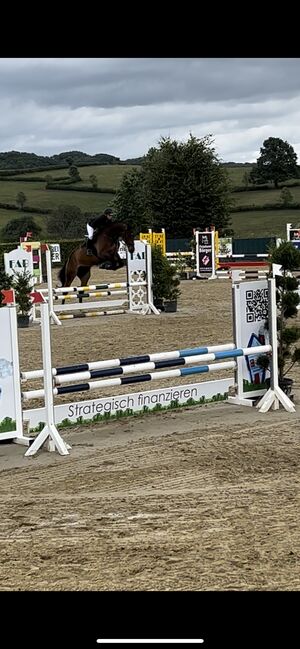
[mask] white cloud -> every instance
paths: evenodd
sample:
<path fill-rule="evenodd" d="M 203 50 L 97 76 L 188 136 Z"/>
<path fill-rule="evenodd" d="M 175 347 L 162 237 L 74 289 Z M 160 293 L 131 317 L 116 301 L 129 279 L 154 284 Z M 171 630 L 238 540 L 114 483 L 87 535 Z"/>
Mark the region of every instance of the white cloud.
<path fill-rule="evenodd" d="M 18 150 L 50 155 L 66 150 L 78 149 L 92 154 L 102 152 L 113 154 L 123 159 L 145 154 L 150 146 L 156 145 L 161 135 L 185 140 L 190 132 L 199 137 L 212 133 L 216 150 L 223 160 L 253 161 L 258 155 L 264 139 L 270 136 L 280 137 L 290 142 L 300 158 L 300 91 L 298 87 L 300 59 L 0 59 L 0 133 L 1 151 Z"/>

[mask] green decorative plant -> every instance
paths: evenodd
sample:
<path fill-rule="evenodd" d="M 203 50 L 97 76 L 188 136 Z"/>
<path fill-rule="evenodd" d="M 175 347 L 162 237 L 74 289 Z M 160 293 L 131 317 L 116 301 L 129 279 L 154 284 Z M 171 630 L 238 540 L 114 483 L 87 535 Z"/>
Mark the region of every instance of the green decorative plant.
<path fill-rule="evenodd" d="M 291 370 L 295 363 L 300 363 L 300 347 L 296 346 L 300 338 L 300 327 L 296 325 L 292 325 L 290 320 L 298 315 L 298 306 L 300 303 L 300 297 L 298 291 L 298 280 L 291 274 L 295 271 L 300 268 L 300 251 L 289 242 L 283 241 L 277 248 L 273 248 L 270 253 L 269 262 L 281 266 L 281 271 L 282 275 L 276 275 L 277 330 L 278 346 L 278 374 L 279 382 L 282 382 L 287 373 Z M 257 358 L 257 364 L 264 369 L 268 369 L 270 361 L 269 356 L 262 355 Z M 266 329 L 268 329 L 268 323 L 266 323 Z"/>
<path fill-rule="evenodd" d="M 156 246 L 152 246 L 152 274 L 153 276 L 152 285 L 154 301 L 161 300 L 167 300 L 172 301 L 177 300 L 180 294 L 180 281 L 177 275 L 176 268 L 170 264 L 167 258 L 163 253 L 160 247 Z"/>
<path fill-rule="evenodd" d="M 20 315 L 24 316 L 29 315 L 32 307 L 32 302 L 30 296 L 32 289 L 32 275 L 27 271 L 25 270 L 21 273 L 15 274 L 12 285 L 15 291 L 15 299 L 18 306 L 18 311 Z"/>

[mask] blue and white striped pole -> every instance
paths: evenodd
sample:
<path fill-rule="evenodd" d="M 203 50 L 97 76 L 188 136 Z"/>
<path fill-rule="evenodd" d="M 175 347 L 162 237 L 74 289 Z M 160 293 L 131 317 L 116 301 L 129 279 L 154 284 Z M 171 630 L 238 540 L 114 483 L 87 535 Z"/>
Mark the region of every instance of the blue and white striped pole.
<path fill-rule="evenodd" d="M 86 391 L 121 385 L 125 385 L 151 381 L 155 381 L 159 380 L 210 372 L 215 371 L 229 369 L 236 369 L 236 361 L 227 361 L 229 362 L 218 363 L 211 365 L 206 365 L 195 367 L 179 369 L 169 370 L 161 372 L 150 373 L 142 375 L 118 378 L 112 378 L 104 379 L 100 381 L 96 381 L 62 387 L 53 388 L 53 396 L 64 394 Z M 42 389 L 23 392 L 21 397 L 25 400 L 36 399 L 45 397 L 45 391 Z"/>
<path fill-rule="evenodd" d="M 189 348 L 167 352 L 154 353 L 106 360 L 74 365 L 64 366 L 52 369 L 52 375 L 57 376 L 69 373 L 75 373 L 93 370 L 108 369 L 123 366 L 148 362 L 160 362 L 158 361 L 177 359 L 183 357 L 193 356 L 236 349 L 236 345 L 232 343 L 218 345 Z M 25 380 L 37 379 L 43 377 L 43 370 L 34 370 L 21 373 L 21 378 Z"/>
<path fill-rule="evenodd" d="M 271 345 L 261 346 L 217 352 L 185 357 L 181 357 L 174 359 L 158 361 L 154 361 L 137 364 L 127 365 L 109 369 L 99 369 L 76 373 L 72 373 L 61 375 L 55 377 L 55 384 L 60 385 L 64 383 L 69 383 L 73 381 L 80 381 L 104 377 L 128 374 L 138 371 L 145 371 L 181 365 L 189 365 L 200 362 L 204 362 L 251 355 L 260 354 L 271 352 Z"/>

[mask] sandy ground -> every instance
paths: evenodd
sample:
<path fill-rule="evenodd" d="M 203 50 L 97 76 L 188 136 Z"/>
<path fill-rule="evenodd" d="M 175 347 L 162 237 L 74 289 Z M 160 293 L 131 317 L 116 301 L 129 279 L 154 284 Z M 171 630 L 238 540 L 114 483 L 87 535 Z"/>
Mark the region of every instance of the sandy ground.
<path fill-rule="evenodd" d="M 296 413 L 289 414 L 281 410 L 263 415 L 253 409 L 217 404 L 108 422 L 64 431 L 64 437 L 72 446 L 71 456 L 63 457 L 43 451 L 33 458 L 24 458 L 24 447 L 12 444 L 0 444 L 0 521 L 0 590 L 299 590 L 299 462 L 300 372 L 294 372 Z M 119 316 L 68 321 L 61 327 L 52 326 L 53 364 L 90 361 L 130 354 L 166 350 L 205 344 L 232 341 L 230 281 L 219 280 L 212 282 L 182 282 L 178 313 L 155 316 Z M 39 327 L 20 331 L 21 369 L 32 369 L 40 366 Z M 122 271 L 112 274 L 95 271 L 91 281 L 123 281 Z"/>

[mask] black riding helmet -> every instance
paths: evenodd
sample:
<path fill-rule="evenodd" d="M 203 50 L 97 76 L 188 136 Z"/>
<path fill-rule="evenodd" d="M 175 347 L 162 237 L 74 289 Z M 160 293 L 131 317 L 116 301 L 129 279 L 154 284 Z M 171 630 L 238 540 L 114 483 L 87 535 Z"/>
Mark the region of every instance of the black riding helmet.
<path fill-rule="evenodd" d="M 105 208 L 104 214 L 107 215 L 111 215 L 113 214 L 113 210 L 111 208 L 107 208 L 106 210 Z"/>

